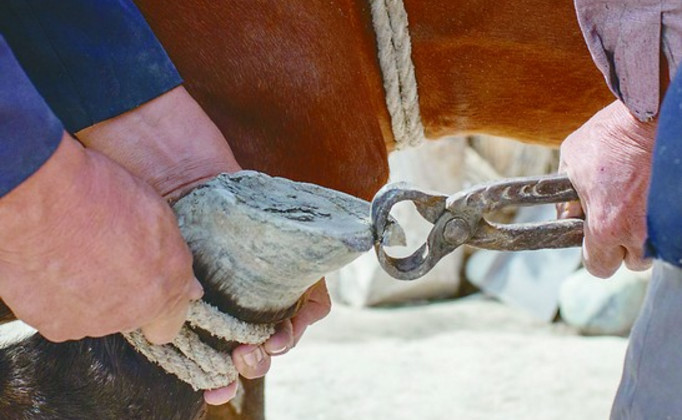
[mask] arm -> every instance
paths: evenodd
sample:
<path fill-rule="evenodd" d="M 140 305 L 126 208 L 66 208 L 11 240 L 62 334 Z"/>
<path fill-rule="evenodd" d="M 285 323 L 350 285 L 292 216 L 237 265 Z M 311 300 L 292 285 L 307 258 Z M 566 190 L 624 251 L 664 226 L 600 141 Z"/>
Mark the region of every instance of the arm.
<path fill-rule="evenodd" d="M 100 151 L 145 181 L 168 200 L 174 199 L 189 191 L 193 186 L 222 172 L 233 172 L 240 169 L 223 135 L 182 86 L 169 91 L 133 110 L 83 129 L 75 134 L 88 149 Z M 310 289 L 305 302 L 294 318 L 278 325 L 276 334 L 260 346 L 242 345 L 233 350 L 232 355 L 235 365 L 242 376 L 250 379 L 264 376 L 270 368 L 270 356 L 284 354 L 296 344 L 308 326 L 327 315 L 331 303 L 323 280 Z M 237 389 L 231 386 L 229 390 L 208 391 L 204 396 L 208 403 L 223 404 L 233 396 Z"/>
<path fill-rule="evenodd" d="M 181 84 L 182 79 L 131 0 L 108 0 L 104 1 L 74 0 L 55 2 L 32 0 L 8 0 L 0 2 L 0 30 L 30 80 L 62 123 L 68 132 L 73 133 L 93 124 L 113 117 L 136 107 Z"/>
<path fill-rule="evenodd" d="M 668 61 L 666 70 L 675 71 L 682 53 L 682 5 L 677 1 L 576 0 L 576 8 L 583 33 L 596 64 L 604 74 L 611 89 L 620 100 L 601 111 L 562 143 L 560 170 L 567 172 L 581 197 L 581 207 L 573 204 L 564 207 L 561 217 L 574 217 L 584 213 L 586 219 L 585 240 L 583 246 L 584 263 L 590 272 L 601 277 L 610 277 L 624 260 L 629 269 L 645 269 L 650 264 L 644 257 L 644 244 L 646 237 L 646 199 L 651 170 L 651 155 L 653 149 L 660 92 L 667 84 L 667 71 L 659 71 L 664 56 Z"/>
<path fill-rule="evenodd" d="M 109 334 L 142 326 L 150 340 L 161 342 L 170 340 L 181 324 L 190 300 L 199 298 L 202 292 L 191 271 L 191 256 L 177 229 L 173 215 L 151 189 L 133 178 L 119 166 L 95 152 L 88 152 L 63 131 L 61 124 L 35 90 L 15 60 L 5 42 L 0 38 L 0 113 L 0 145 L 3 149 L 0 179 L 3 194 L 0 201 L 0 295 L 20 318 L 35 327 L 47 338 L 57 341 Z M 164 234 L 169 240 L 161 250 L 156 238 Z M 139 270 L 140 255 L 144 256 L 145 269 Z M 121 235 L 127 231 L 137 232 L 137 235 Z"/>
<path fill-rule="evenodd" d="M 23 46 L 24 60 L 31 68 L 40 90 L 57 113 L 70 121 L 67 126 L 89 150 L 101 152 L 153 187 L 159 194 L 170 200 L 181 195 L 198 182 L 222 172 L 232 172 L 239 169 L 225 138 L 196 103 L 179 84 L 180 79 L 165 53 L 131 2 L 120 0 L 105 3 L 78 0 L 78 9 L 49 8 L 36 10 L 24 7 L 32 1 L 12 1 L 10 9 L 4 24 L 10 27 L 32 13 L 31 20 L 40 20 L 40 31 L 50 34 L 50 42 L 55 46 L 45 51 L 41 41 L 28 39 L 20 26 L 13 40 Z M 236 365 L 243 377 L 263 376 L 269 367 L 269 355 L 286 353 L 300 337 L 306 326 L 326 315 L 330 306 L 325 286 L 318 286 L 309 293 L 309 301 L 292 320 L 281 323 L 277 333 L 261 347 L 240 346 L 232 353 Z M 85 80 L 85 84 L 78 83 L 66 90 L 53 90 L 58 84 L 50 74 L 43 74 L 41 61 L 57 54 L 70 80 Z M 88 9 L 92 14 L 103 13 L 111 7 L 122 8 L 126 11 L 103 27 L 83 17 Z M 207 401 L 221 403 L 230 395 L 207 393 Z M 106 51 L 106 60 L 102 60 L 102 54 L 89 54 L 93 51 Z M 72 92 L 79 92 L 76 99 Z M 108 77 L 99 77 L 102 72 Z M 61 60 L 65 55 L 69 60 Z"/>

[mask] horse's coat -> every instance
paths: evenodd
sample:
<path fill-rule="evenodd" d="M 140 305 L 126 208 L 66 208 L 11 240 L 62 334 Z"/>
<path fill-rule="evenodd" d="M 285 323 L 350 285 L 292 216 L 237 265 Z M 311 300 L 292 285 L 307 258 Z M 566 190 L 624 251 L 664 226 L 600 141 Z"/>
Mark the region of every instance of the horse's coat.
<path fill-rule="evenodd" d="M 186 87 L 223 131 L 242 165 L 276 175 L 317 183 L 368 199 L 387 180 L 385 145 L 391 148 L 393 140 L 385 104 L 369 8 L 366 1 L 345 0 L 298 2 L 239 1 L 222 2 L 172 0 L 162 3 L 138 0 L 140 7 L 186 81 Z M 594 67 L 575 18 L 572 2 L 545 2 L 541 0 L 524 0 L 504 5 L 492 0 L 425 2 L 406 0 L 422 117 L 427 137 L 434 139 L 447 135 L 481 132 L 533 142 L 556 145 L 613 98 Z"/>

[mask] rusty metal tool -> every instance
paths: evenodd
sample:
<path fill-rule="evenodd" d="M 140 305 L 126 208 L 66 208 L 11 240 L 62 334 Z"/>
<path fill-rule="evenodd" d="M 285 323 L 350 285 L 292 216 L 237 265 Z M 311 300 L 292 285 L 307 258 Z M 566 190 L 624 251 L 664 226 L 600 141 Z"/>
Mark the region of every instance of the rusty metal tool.
<path fill-rule="evenodd" d="M 526 206 L 573 201 L 578 199 L 577 193 L 565 175 L 552 175 L 504 180 L 477 186 L 450 196 L 426 193 L 403 183 L 390 184 L 381 189 L 372 201 L 371 218 L 376 240 L 375 249 L 380 265 L 389 275 L 402 280 L 412 280 L 421 277 L 434 267 L 442 258 L 464 244 L 486 249 L 515 251 L 573 247 L 582 245 L 583 234 L 583 219 L 569 219 L 532 223 L 510 224 L 496 224 L 485 219 L 485 214 L 509 206 Z M 404 201 L 412 202 L 421 216 L 434 225 L 425 243 L 412 254 L 404 258 L 396 258 L 385 253 L 385 232 L 389 231 L 394 222 L 389 216 L 394 205 Z"/>

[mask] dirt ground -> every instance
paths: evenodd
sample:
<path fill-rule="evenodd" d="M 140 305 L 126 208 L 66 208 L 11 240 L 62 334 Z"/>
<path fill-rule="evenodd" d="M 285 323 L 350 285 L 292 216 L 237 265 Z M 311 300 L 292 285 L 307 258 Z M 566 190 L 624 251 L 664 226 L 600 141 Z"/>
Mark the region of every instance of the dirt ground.
<path fill-rule="evenodd" d="M 537 321 L 520 311 L 497 302 L 473 296 L 462 300 L 418 306 L 383 309 L 356 309 L 335 305 L 329 317 L 309 329 L 301 343 L 285 357 L 275 358 L 267 384 L 267 419 L 272 420 L 415 420 L 463 419 L 468 420 L 576 420 L 607 419 L 611 402 L 620 377 L 627 339 L 616 337 L 584 337 L 562 324 L 547 324 Z"/>
<path fill-rule="evenodd" d="M 353 309 L 336 304 L 328 317 L 308 330 L 301 343 L 287 355 L 274 359 L 266 390 L 267 420 L 451 420 L 607 420 L 611 402 L 620 376 L 627 339 L 616 337 L 582 337 L 563 324 L 548 324 L 537 321 L 521 311 L 494 301 L 475 296 L 455 301 L 385 309 Z M 3 341 L 11 341 L 11 335 L 21 336 L 31 331 L 14 322 L 0 328 Z"/>

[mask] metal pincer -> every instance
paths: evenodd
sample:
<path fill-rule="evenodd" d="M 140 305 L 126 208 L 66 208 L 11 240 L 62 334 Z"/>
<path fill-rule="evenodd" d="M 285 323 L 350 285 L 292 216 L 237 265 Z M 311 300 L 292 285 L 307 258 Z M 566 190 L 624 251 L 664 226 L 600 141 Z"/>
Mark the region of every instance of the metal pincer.
<path fill-rule="evenodd" d="M 553 175 L 505 180 L 473 187 L 450 196 L 431 194 L 412 188 L 405 184 L 390 184 L 381 189 L 372 201 L 371 216 L 376 240 L 375 249 L 380 264 L 386 272 L 397 279 L 406 280 L 416 279 L 427 273 L 445 256 L 464 244 L 484 249 L 514 251 L 581 246 L 583 235 L 583 221 L 579 219 L 570 219 L 545 222 L 513 224 L 496 224 L 485 219 L 485 214 L 508 206 L 529 206 L 578 200 L 577 193 L 565 175 Z M 403 201 L 412 201 L 419 214 L 434 225 L 423 245 L 408 257 L 396 258 L 389 255 L 384 251 L 386 233 L 394 222 L 389 217 L 393 205 Z"/>

